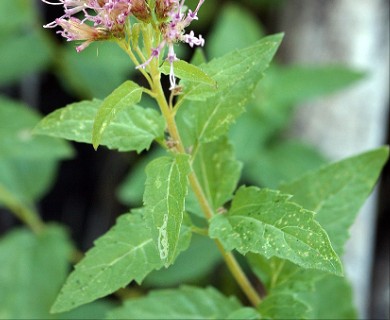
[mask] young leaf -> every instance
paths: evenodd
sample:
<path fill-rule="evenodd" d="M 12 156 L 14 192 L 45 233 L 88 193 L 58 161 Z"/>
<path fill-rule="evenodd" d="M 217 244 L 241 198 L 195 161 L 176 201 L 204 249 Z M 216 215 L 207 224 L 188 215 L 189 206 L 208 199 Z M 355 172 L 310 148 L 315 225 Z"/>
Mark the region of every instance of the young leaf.
<path fill-rule="evenodd" d="M 144 196 L 144 203 L 146 207 L 145 219 L 152 231 L 153 238 L 158 250 L 161 261 L 167 266 L 172 263 L 176 254 L 185 206 L 185 199 L 188 189 L 188 183 L 187 176 L 190 171 L 189 156 L 185 155 L 177 155 L 170 157 L 161 157 L 153 161 L 147 166 L 146 171 L 147 177 Z"/>
<path fill-rule="evenodd" d="M 95 117 L 93 127 L 92 138 L 92 142 L 95 149 L 99 146 L 103 133 L 110 124 L 115 118 L 118 113 L 124 108 L 133 106 L 141 100 L 142 92 L 142 88 L 135 83 L 131 81 L 127 81 L 113 91 L 103 102 L 99 108 Z"/>
<path fill-rule="evenodd" d="M 125 286 L 133 280 L 140 283 L 148 273 L 163 266 L 148 229 L 141 215 L 133 213 L 123 215 L 118 218 L 116 225 L 112 228 L 104 235 L 95 241 L 95 246 L 87 252 L 85 257 L 75 266 L 75 270 L 71 273 L 56 300 L 52 308 L 51 312 L 61 312 L 69 310 L 107 295 Z"/>
<path fill-rule="evenodd" d="M 274 294 L 268 295 L 261 303 L 258 308 L 258 309 L 263 319 L 308 319 L 308 313 L 309 309 L 308 305 L 303 302 L 292 293 L 279 292 Z"/>
<path fill-rule="evenodd" d="M 182 99 L 187 99 L 200 100 L 202 101 L 195 101 L 179 109 L 178 118 L 180 127 L 179 129 L 184 132 L 185 137 L 189 137 L 186 142 L 187 146 L 193 144 L 196 139 L 201 142 L 210 142 L 225 134 L 230 126 L 240 114 L 244 111 L 246 103 L 250 97 L 257 83 L 261 78 L 265 69 L 267 68 L 281 41 L 282 35 L 277 35 L 265 38 L 254 45 L 245 49 L 239 50 L 227 55 L 222 58 L 214 60 L 204 66 L 203 70 L 216 80 L 218 85 L 218 90 L 213 92 L 206 86 L 201 84 L 188 85 L 188 88 L 182 96 Z"/>
<path fill-rule="evenodd" d="M 116 310 L 109 312 L 108 319 L 203 319 L 232 319 L 231 315 L 244 309 L 245 313 L 241 311 L 241 315 L 246 315 L 251 317 L 240 317 L 240 319 L 253 319 L 254 311 L 250 313 L 247 308 L 243 308 L 241 304 L 233 297 L 228 298 L 224 296 L 216 290 L 210 287 L 205 289 L 185 286 L 175 289 L 153 291 L 146 297 L 127 300 L 124 305 Z"/>
<path fill-rule="evenodd" d="M 377 180 L 381 170 L 388 157 L 389 149 L 384 147 L 329 165 L 315 172 L 306 175 L 300 179 L 288 184 L 284 185 L 280 188 L 282 192 L 292 194 L 293 200 L 306 208 L 317 212 L 316 219 L 327 232 L 334 248 L 338 254 L 342 254 L 344 245 L 348 237 L 348 229 L 352 224 L 359 209 L 372 190 Z"/>
<path fill-rule="evenodd" d="M 241 164 L 235 160 L 233 148 L 225 137 L 224 138 L 208 143 L 200 145 L 196 153 L 195 159 L 193 163 L 193 167 L 198 177 L 200 183 L 213 208 L 217 209 L 230 199 L 237 185 L 237 183 L 240 177 L 241 168 Z"/>
<path fill-rule="evenodd" d="M 196 66 L 187 62 L 183 60 L 178 60 L 173 63 L 175 72 L 175 74 L 178 78 L 192 82 L 198 82 L 206 84 L 216 87 L 217 84 L 215 80 L 209 76 L 202 70 Z M 166 61 L 160 68 L 162 73 L 168 75 L 170 72 L 170 63 Z"/>
<path fill-rule="evenodd" d="M 255 84 L 262 78 L 264 70 L 268 68 L 269 64 L 273 57 L 282 40 L 283 34 L 278 34 L 263 38 L 255 43 L 242 49 L 233 51 L 220 58 L 214 59 L 206 64 L 199 66 L 200 69 L 217 82 L 218 90 L 205 84 L 200 82 L 196 83 L 188 83 L 186 90 L 180 98 L 183 99 L 199 101 L 203 101 L 216 95 L 222 95 L 222 92 L 238 84 L 243 80 L 249 78 Z"/>
<path fill-rule="evenodd" d="M 120 111 L 115 119 L 112 120 L 110 125 L 106 130 L 100 144 L 106 146 L 111 149 L 117 149 L 120 151 L 130 151 L 134 150 L 138 152 L 149 148 L 154 139 L 162 137 L 164 133 L 165 124 L 163 119 L 159 113 L 152 109 L 147 109 L 137 106 L 127 106 Z M 34 130 L 35 133 L 58 137 L 79 142 L 92 143 L 92 137 L 93 123 L 98 110 L 102 102 L 96 99 L 94 100 L 71 104 L 66 107 L 59 109 L 47 116 L 40 122 Z"/>
<path fill-rule="evenodd" d="M 212 218 L 209 232 L 211 237 L 219 239 L 227 250 L 237 249 L 240 253 L 244 254 L 248 252 L 259 253 L 269 258 L 274 256 L 289 260 L 302 267 L 322 270 L 339 275 L 343 274 L 340 260 L 333 250 L 326 233 L 314 219 L 314 213 L 304 209 L 298 205 L 289 201 L 290 196 L 274 191 L 252 187 L 241 187 L 234 197 L 231 208 L 227 215 L 218 215 Z"/>
<path fill-rule="evenodd" d="M 53 302 L 57 293 L 66 276 L 68 268 L 68 263 L 72 249 L 70 242 L 65 232 L 62 228 L 55 226 L 47 226 L 40 235 L 35 235 L 30 231 L 22 229 L 12 231 L 2 238 L 0 242 L 0 318 L 5 319 L 50 319 L 53 317 L 49 313 L 50 306 Z"/>

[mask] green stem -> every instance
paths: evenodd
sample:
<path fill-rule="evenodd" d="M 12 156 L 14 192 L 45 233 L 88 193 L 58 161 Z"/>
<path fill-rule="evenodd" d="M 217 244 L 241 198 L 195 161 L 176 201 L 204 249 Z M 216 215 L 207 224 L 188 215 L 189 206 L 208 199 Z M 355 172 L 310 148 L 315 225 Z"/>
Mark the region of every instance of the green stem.
<path fill-rule="evenodd" d="M 37 212 L 29 208 L 16 199 L 15 197 L 4 188 L 0 185 L 0 201 L 19 219 L 24 223 L 36 234 L 40 234 L 44 228 L 44 224 L 40 218 Z"/>
<path fill-rule="evenodd" d="M 152 90 L 155 94 L 156 100 L 167 123 L 167 129 L 172 139 L 174 140 L 176 149 L 178 153 L 185 154 L 186 152 L 179 133 L 175 120 L 175 110 L 170 108 L 163 91 L 160 80 L 160 73 L 155 65 L 151 66 L 152 78 Z M 261 298 L 253 287 L 232 253 L 225 251 L 225 250 L 219 240 L 215 239 L 216 244 L 222 255 L 231 273 L 253 306 L 257 306 L 261 302 Z M 204 192 L 193 169 L 189 175 L 190 185 L 198 201 L 205 216 L 210 219 L 214 216 L 214 212 Z"/>

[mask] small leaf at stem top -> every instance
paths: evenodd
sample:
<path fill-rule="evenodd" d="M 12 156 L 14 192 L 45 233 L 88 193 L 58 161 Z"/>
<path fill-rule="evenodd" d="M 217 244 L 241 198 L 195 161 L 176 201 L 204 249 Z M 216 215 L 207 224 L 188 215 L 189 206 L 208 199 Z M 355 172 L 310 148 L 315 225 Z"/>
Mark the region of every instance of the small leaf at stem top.
<path fill-rule="evenodd" d="M 128 107 L 134 105 L 140 101 L 142 94 L 142 88 L 135 83 L 131 81 L 127 81 L 113 91 L 103 102 L 98 110 L 93 124 L 92 143 L 95 149 L 97 149 L 100 143 L 103 134 L 105 130 L 110 124 L 116 116 L 123 108 Z"/>

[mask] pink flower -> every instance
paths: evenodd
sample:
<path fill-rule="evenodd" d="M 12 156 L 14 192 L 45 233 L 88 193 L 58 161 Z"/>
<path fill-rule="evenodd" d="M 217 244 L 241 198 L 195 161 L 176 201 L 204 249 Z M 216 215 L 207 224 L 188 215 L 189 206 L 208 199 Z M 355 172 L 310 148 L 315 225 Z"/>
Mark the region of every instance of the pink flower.
<path fill-rule="evenodd" d="M 153 58 L 157 58 L 160 54 L 161 51 L 167 44 L 168 48 L 168 54 L 166 59 L 171 65 L 169 78 L 170 80 L 170 91 L 176 87 L 176 78 L 174 72 L 173 62 L 178 60 L 174 51 L 174 44 L 178 42 L 183 42 L 189 44 L 192 48 L 194 45 L 199 46 L 204 46 L 205 41 L 200 34 L 197 38 L 191 30 L 189 34 L 185 34 L 185 28 L 189 26 L 193 20 L 197 20 L 198 18 L 197 14 L 201 6 L 205 0 L 200 0 L 195 10 L 193 11 L 189 10 L 187 14 L 185 14 L 184 5 L 185 0 L 156 0 L 156 15 L 161 19 L 168 19 L 167 21 L 163 22 L 161 27 L 163 39 L 157 48 L 153 49 L 151 55 L 147 61 L 137 67 L 138 68 L 145 68 L 150 63 Z"/>
<path fill-rule="evenodd" d="M 68 18 L 70 19 L 59 18 L 55 20 L 56 25 L 60 26 L 64 30 L 56 32 L 59 33 L 69 41 L 82 40 L 86 41 L 81 45 L 76 48 L 77 52 L 84 50 L 91 42 L 110 38 L 109 35 L 105 29 L 92 27 L 84 23 L 78 19 L 73 17 Z"/>
<path fill-rule="evenodd" d="M 54 28 L 58 26 L 64 30 L 58 32 L 69 41 L 80 40 L 86 41 L 75 49 L 79 52 L 86 48 L 92 41 L 105 40 L 111 37 L 115 37 L 119 38 L 124 37 L 124 31 L 127 18 L 131 12 L 132 4 L 132 0 L 56 0 L 59 2 L 51 2 L 47 0 L 41 0 L 46 3 L 53 5 L 62 5 L 64 8 L 64 15 L 43 27 L 48 28 Z M 80 20 L 72 16 L 81 12 L 84 14 L 84 19 Z M 88 20 L 91 24 L 87 24 Z"/>

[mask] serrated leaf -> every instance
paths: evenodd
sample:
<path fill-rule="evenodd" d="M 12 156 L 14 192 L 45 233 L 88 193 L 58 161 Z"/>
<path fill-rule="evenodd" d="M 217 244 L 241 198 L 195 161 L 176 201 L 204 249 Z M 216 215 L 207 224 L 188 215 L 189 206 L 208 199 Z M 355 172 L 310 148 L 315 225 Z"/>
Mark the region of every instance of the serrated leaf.
<path fill-rule="evenodd" d="M 189 156 L 185 155 L 177 155 L 170 157 L 161 157 L 151 162 L 146 169 L 147 178 L 145 186 L 144 201 L 146 209 L 145 217 L 149 227 L 151 228 L 154 241 L 158 250 L 161 261 L 167 266 L 172 263 L 175 256 L 182 224 L 185 207 L 185 200 L 188 190 L 188 181 L 187 176 L 190 171 Z"/>
<path fill-rule="evenodd" d="M 210 287 L 205 289 L 185 286 L 176 289 L 153 291 L 146 297 L 135 299 L 127 300 L 124 305 L 116 310 L 109 313 L 108 319 L 201 319 L 227 319 L 232 313 L 237 312 L 243 308 L 236 298 L 232 297 L 229 298 L 224 296 L 215 289 Z"/>
<path fill-rule="evenodd" d="M 75 270 L 71 273 L 58 296 L 53 306 L 51 311 L 56 313 L 69 310 L 107 295 L 125 286 L 133 280 L 140 283 L 148 273 L 155 269 L 161 268 L 163 264 L 153 243 L 150 232 L 145 223 L 141 215 L 133 213 L 134 214 L 125 214 L 119 217 L 115 226 L 94 242 L 94 247 L 87 252 L 85 257 L 75 266 Z"/>
<path fill-rule="evenodd" d="M 192 82 L 198 82 L 202 83 L 207 84 L 216 88 L 217 84 L 215 80 L 208 75 L 201 69 L 194 65 L 187 62 L 183 60 L 176 60 L 173 64 L 175 76 L 183 80 L 186 80 Z M 170 72 L 170 67 L 171 69 L 170 63 L 166 61 L 160 68 L 160 71 L 167 76 Z"/>
<path fill-rule="evenodd" d="M 266 297 L 257 308 L 261 315 L 265 319 L 307 319 L 309 308 L 307 304 L 306 304 L 292 293 L 278 292 L 279 293 L 272 294 Z"/>
<path fill-rule="evenodd" d="M 267 68 L 281 41 L 281 35 L 275 35 L 277 36 L 267 37 L 250 47 L 228 54 L 222 58 L 215 59 L 201 68 L 217 81 L 218 89 L 216 92 L 212 92 L 206 86 L 199 84 L 188 85 L 188 89 L 184 93 L 181 99 L 185 99 L 202 100 L 200 101 L 194 101 L 180 108 L 178 113 L 180 130 L 187 139 L 186 144 L 191 145 L 197 140 L 201 142 L 210 142 L 225 134 L 229 127 L 244 110 L 246 103 L 250 97 L 257 83 L 261 78 L 265 69 Z"/>
<path fill-rule="evenodd" d="M 304 268 L 319 269 L 342 276 L 342 266 L 340 260 L 333 250 L 326 233 L 314 219 L 314 213 L 305 209 L 294 203 L 289 201 L 290 196 L 274 191 L 252 187 L 241 187 L 233 199 L 232 206 L 227 215 L 218 215 L 212 218 L 209 233 L 212 238 L 218 238 L 227 250 L 235 249 L 244 255 L 248 252 L 259 253 L 268 258 L 273 256 L 289 260 Z"/>
<path fill-rule="evenodd" d="M 193 168 L 196 173 L 205 194 L 215 210 L 231 199 L 233 193 L 237 186 L 241 171 L 241 164 L 235 160 L 233 148 L 225 136 L 221 139 L 209 143 L 201 144 L 196 152 L 196 155 L 193 164 Z"/>
<path fill-rule="evenodd" d="M 71 253 L 72 247 L 66 234 L 62 228 L 55 226 L 47 226 L 41 234 L 37 236 L 30 231 L 22 229 L 12 231 L 3 237 L 0 242 L 0 261 L 1 265 L 0 274 L 0 319 L 53 319 L 53 316 L 49 314 L 50 305 L 52 304 L 59 289 L 66 276 L 68 268 L 68 263 Z"/>
<path fill-rule="evenodd" d="M 282 40 L 283 34 L 278 34 L 266 37 L 247 47 L 228 53 L 222 57 L 211 60 L 210 62 L 199 66 L 200 69 L 217 82 L 218 90 L 216 93 L 215 89 L 203 83 L 192 83 L 187 85 L 185 92 L 181 95 L 181 99 L 200 101 L 204 101 L 208 98 L 218 95 L 229 88 L 233 87 L 248 78 L 257 83 L 260 79 L 265 69 L 267 68 Z"/>
<path fill-rule="evenodd" d="M 99 145 L 103 134 L 106 129 L 115 118 L 120 111 L 125 108 L 129 108 L 133 106 L 141 100 L 142 92 L 142 88 L 135 83 L 131 81 L 126 81 L 120 86 L 111 93 L 108 97 L 104 99 L 98 110 L 94 120 L 92 136 L 92 144 L 96 150 Z"/>
<path fill-rule="evenodd" d="M 110 124 L 102 138 L 101 145 L 105 145 L 110 149 L 116 149 L 120 151 L 130 151 L 134 150 L 138 152 L 149 148 L 154 139 L 164 136 L 165 123 L 162 117 L 157 111 L 150 109 L 145 109 L 139 106 L 124 107 Z M 34 133 L 58 137 L 79 142 L 92 143 L 92 133 L 93 123 L 97 112 L 102 102 L 96 99 L 91 101 L 87 101 L 71 104 L 55 111 L 43 119 L 34 130 Z"/>
<path fill-rule="evenodd" d="M 384 147 L 329 165 L 315 172 L 310 173 L 291 183 L 281 186 L 280 191 L 294 195 L 292 200 L 309 209 L 317 212 L 316 219 L 327 232 L 334 248 L 338 254 L 342 254 L 344 245 L 349 235 L 348 230 L 355 219 L 358 210 L 371 192 L 377 180 L 381 170 L 388 157 L 389 149 Z"/>

